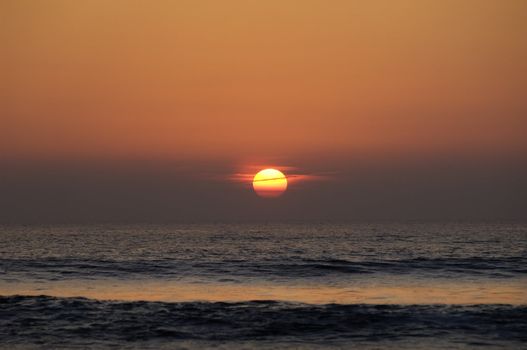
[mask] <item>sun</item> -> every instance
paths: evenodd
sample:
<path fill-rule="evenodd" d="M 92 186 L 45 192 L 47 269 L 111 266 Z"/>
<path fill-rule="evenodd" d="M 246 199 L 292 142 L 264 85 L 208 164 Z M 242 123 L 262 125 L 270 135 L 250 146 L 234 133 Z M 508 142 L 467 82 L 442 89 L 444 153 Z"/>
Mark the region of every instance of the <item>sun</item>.
<path fill-rule="evenodd" d="M 287 179 L 285 175 L 280 171 L 272 168 L 268 168 L 260 171 L 254 176 L 253 183 L 253 187 L 255 191 L 259 196 L 267 198 L 279 197 L 286 191 L 287 187 Z"/>

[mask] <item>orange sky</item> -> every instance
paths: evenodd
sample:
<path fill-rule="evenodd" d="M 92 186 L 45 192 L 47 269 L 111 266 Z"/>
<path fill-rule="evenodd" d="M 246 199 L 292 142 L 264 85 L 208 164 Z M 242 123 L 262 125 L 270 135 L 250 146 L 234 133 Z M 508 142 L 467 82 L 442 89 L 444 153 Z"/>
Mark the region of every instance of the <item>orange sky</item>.
<path fill-rule="evenodd" d="M 9 0 L 0 3 L 0 155 L 7 157 L 51 158 L 70 157 L 210 158 L 253 159 L 260 157 L 331 156 L 444 153 L 449 154 L 521 154 L 526 152 L 527 72 L 527 2 L 522 0 L 382 1 L 319 0 L 239 1 L 39 1 Z"/>

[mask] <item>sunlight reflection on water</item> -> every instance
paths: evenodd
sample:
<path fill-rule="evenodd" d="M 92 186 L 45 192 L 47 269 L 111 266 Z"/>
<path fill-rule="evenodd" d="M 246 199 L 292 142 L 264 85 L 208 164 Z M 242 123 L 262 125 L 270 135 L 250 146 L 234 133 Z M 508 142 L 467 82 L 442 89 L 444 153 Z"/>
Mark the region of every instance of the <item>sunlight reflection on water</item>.
<path fill-rule="evenodd" d="M 276 284 L 183 283 L 154 280 L 121 281 L 116 280 L 84 281 L 80 280 L 32 283 L 4 283 L 0 288 L 0 295 L 46 295 L 58 297 L 83 297 L 102 300 L 151 301 L 178 302 L 200 301 L 215 302 L 239 302 L 259 300 L 271 300 L 317 304 L 337 303 L 342 304 L 512 304 L 516 305 L 527 304 L 527 279 L 505 283 L 484 282 L 423 281 L 411 284 L 406 281 L 391 280 L 389 284 L 366 284 L 343 287 L 334 287 L 322 285 Z"/>

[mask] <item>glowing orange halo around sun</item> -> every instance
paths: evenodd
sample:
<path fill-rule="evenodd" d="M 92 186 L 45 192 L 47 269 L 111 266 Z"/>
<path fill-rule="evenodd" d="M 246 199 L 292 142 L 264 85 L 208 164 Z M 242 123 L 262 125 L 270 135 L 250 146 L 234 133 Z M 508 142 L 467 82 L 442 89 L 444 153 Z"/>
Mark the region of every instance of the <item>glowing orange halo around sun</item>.
<path fill-rule="evenodd" d="M 260 171 L 254 176 L 252 184 L 255 191 L 259 196 L 267 198 L 279 197 L 286 191 L 287 187 L 287 179 L 285 175 L 280 171 L 272 168 L 268 168 Z"/>

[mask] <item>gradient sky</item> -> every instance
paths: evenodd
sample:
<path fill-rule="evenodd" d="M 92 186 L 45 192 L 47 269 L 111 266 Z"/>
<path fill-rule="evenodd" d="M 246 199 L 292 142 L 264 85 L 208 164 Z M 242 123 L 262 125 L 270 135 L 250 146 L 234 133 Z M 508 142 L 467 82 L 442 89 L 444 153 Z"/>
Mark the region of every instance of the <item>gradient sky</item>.
<path fill-rule="evenodd" d="M 41 1 L 5 0 L 0 2 L 0 180 L 0 222 L 56 221 L 113 221 L 347 219 L 526 219 L 527 200 L 527 2 L 522 0 L 382 1 L 317 0 L 240 1 Z M 233 176 L 261 166 L 275 166 L 309 179 L 289 188 L 287 195 L 271 202 L 256 197 L 245 184 L 232 181 Z"/>

